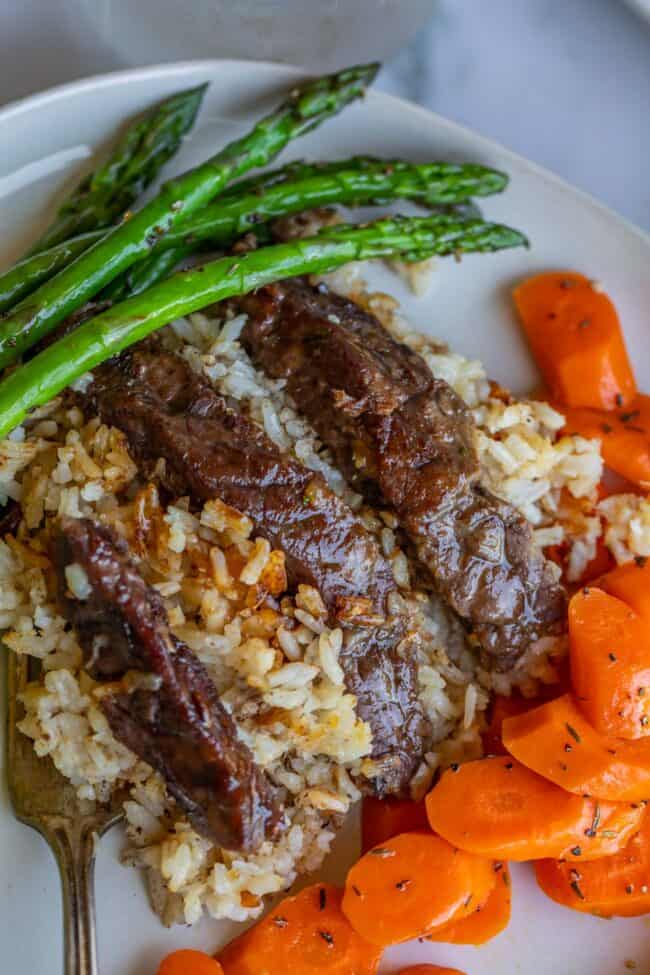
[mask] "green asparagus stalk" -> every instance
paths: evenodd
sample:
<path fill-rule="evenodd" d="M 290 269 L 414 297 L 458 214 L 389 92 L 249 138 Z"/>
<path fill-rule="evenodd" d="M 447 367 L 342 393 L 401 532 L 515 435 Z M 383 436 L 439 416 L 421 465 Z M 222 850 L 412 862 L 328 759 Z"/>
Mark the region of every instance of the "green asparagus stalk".
<path fill-rule="evenodd" d="M 135 265 L 122 277 L 112 282 L 104 295 L 115 300 L 144 290 L 170 274 L 181 260 L 206 242 L 213 246 L 227 245 L 247 231 L 273 219 L 311 208 L 330 205 L 386 204 L 397 199 L 408 199 L 430 207 L 467 205 L 467 198 L 501 191 L 508 184 L 505 174 L 478 165 L 441 163 L 410 164 L 399 160 L 385 160 L 362 157 L 333 163 L 310 165 L 302 163 L 290 164 L 282 169 L 241 181 L 228 189 L 218 200 L 165 236 L 154 248 L 151 257 Z M 22 263 L 0 277 L 0 312 L 10 307 L 70 261 L 72 241 Z M 87 247 L 102 237 L 99 233 L 82 238 Z M 463 216 L 481 216 L 476 213 L 463 213 Z"/>
<path fill-rule="evenodd" d="M 508 186 L 508 176 L 503 172 L 478 164 L 467 163 L 435 162 L 415 164 L 399 159 L 385 159 L 369 156 L 356 156 L 347 160 L 310 163 L 296 161 L 278 169 L 240 180 L 231 185 L 224 195 L 223 199 L 255 192 L 262 193 L 273 187 L 290 182 L 294 183 L 316 177 L 324 178 L 341 176 L 342 184 L 354 179 L 356 189 L 361 189 L 365 180 L 375 184 L 374 188 L 379 195 L 382 190 L 380 183 L 382 176 L 385 180 L 389 199 L 393 199 L 393 189 L 399 185 L 412 187 L 418 201 L 424 205 L 456 204 L 477 197 L 490 196 L 501 192 Z M 385 202 L 377 195 L 377 202 Z"/>
<path fill-rule="evenodd" d="M 151 184 L 164 164 L 175 154 L 184 136 L 193 125 L 207 87 L 206 84 L 176 94 L 165 100 L 129 128 L 104 164 L 80 183 L 59 210 L 54 221 L 32 248 L 30 254 L 38 253 L 79 234 L 110 226 L 132 205 L 146 187 Z"/>
<path fill-rule="evenodd" d="M 307 132 L 338 112 L 351 101 L 361 96 L 378 70 L 377 64 L 350 68 L 295 87 L 278 108 L 255 125 L 251 132 L 231 143 L 200 166 L 164 184 L 158 195 L 130 218 L 121 224 L 57 275 L 15 306 L 0 323 L 0 367 L 6 366 L 53 329 L 61 321 L 96 295 L 113 280 L 136 262 L 148 256 L 155 244 L 204 206 L 231 182 L 253 168 L 264 166 L 293 139 Z"/>
<path fill-rule="evenodd" d="M 505 226 L 478 221 L 457 221 L 452 218 L 432 216 L 423 218 L 388 218 L 363 226 L 341 225 L 324 230 L 317 236 L 262 248 L 238 257 L 228 256 L 189 271 L 180 272 L 152 288 L 113 307 L 93 318 L 48 347 L 29 362 L 10 373 L 0 385 L 0 437 L 5 436 L 24 419 L 29 410 L 46 402 L 89 370 L 173 320 L 232 296 L 240 295 L 277 280 L 298 275 L 327 272 L 350 261 L 386 257 L 399 257 L 408 261 L 420 260 L 435 254 L 444 255 L 471 252 L 486 252 L 527 244 L 522 234 Z"/>
<path fill-rule="evenodd" d="M 462 202 L 476 189 L 485 192 L 487 186 L 503 189 L 508 179 L 501 173 L 471 164 L 461 165 L 443 163 L 411 164 L 402 161 L 355 158 L 345 162 L 287 167 L 292 175 L 284 180 L 280 178 L 281 170 L 269 175 L 268 185 L 264 187 L 263 176 L 240 182 L 223 196 L 181 228 L 186 234 L 183 243 L 134 266 L 109 296 L 118 299 L 140 293 L 171 273 L 180 260 L 196 251 L 199 244 L 226 245 L 247 232 L 276 218 L 319 207 L 341 204 L 352 206 L 367 204 L 386 204 L 397 199 L 407 199 L 430 206 Z M 242 188 L 250 190 L 247 194 L 241 193 Z"/>
<path fill-rule="evenodd" d="M 99 230 L 74 237 L 40 253 L 25 258 L 0 276 L 0 313 L 4 312 L 12 307 L 25 296 L 31 293 L 41 284 L 51 278 L 105 235 L 106 230 Z"/>

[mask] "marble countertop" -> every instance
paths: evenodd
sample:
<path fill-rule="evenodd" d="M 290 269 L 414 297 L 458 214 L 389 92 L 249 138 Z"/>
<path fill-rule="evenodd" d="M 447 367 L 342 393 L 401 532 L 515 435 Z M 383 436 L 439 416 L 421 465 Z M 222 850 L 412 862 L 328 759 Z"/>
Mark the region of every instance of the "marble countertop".
<path fill-rule="evenodd" d="M 589 192 L 642 227 L 650 231 L 650 181 L 646 163 L 650 156 L 650 126 L 647 119 L 650 100 L 650 25 L 617 0 L 432 0 L 433 18 L 411 43 L 385 66 L 379 84 L 385 90 L 409 98 L 481 132 L 550 169 Z M 0 0 L 0 104 L 55 84 L 126 66 L 123 59 L 66 0 Z"/>

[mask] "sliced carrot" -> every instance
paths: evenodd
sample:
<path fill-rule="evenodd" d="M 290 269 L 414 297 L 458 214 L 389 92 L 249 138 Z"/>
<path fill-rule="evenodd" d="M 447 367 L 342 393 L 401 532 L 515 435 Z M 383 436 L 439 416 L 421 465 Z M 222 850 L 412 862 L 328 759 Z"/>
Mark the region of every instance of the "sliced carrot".
<path fill-rule="evenodd" d="M 569 406 L 611 410 L 628 404 L 636 395 L 636 386 L 616 309 L 609 298 L 582 275 L 574 272 L 551 272 L 530 278 L 514 289 L 513 296 L 530 347 L 552 397 Z"/>
<path fill-rule="evenodd" d="M 511 891 L 510 876 L 507 864 L 497 861 L 493 866 L 497 873 L 497 883 L 483 905 L 479 905 L 473 912 L 463 919 L 453 921 L 429 933 L 427 937 L 429 941 L 460 944 L 482 945 L 495 937 L 507 927 L 511 914 Z"/>
<path fill-rule="evenodd" d="M 593 800 L 593 818 L 590 825 L 575 845 L 567 848 L 558 859 L 585 862 L 601 859 L 619 853 L 639 829 L 645 814 L 645 803 L 612 802 L 605 800 Z"/>
<path fill-rule="evenodd" d="M 650 913 L 650 820 L 646 814 L 641 828 L 622 851 L 613 856 L 580 865 L 552 860 L 542 860 L 536 864 L 536 877 L 541 888 L 551 899 L 574 910 L 606 916 L 636 916 Z"/>
<path fill-rule="evenodd" d="M 650 560 L 644 557 L 638 557 L 613 569 L 599 579 L 598 586 L 627 604 L 633 611 L 646 620 L 650 621 Z"/>
<path fill-rule="evenodd" d="M 361 813 L 361 843 L 362 853 L 401 833 L 408 832 L 415 832 L 429 829 L 424 800 L 418 802 L 392 798 L 381 799 L 371 796 L 363 796 Z"/>
<path fill-rule="evenodd" d="M 306 888 L 294 896 L 285 898 L 264 918 L 225 947 L 218 956 L 226 975 L 315 975 L 327 971 L 328 975 L 375 975 L 381 953 L 377 947 L 367 942 L 354 930 L 341 910 L 342 891 L 332 885 L 321 883 Z"/>
<path fill-rule="evenodd" d="M 431 929 L 470 912 L 474 903 L 484 903 L 495 884 L 495 874 L 489 861 L 454 848 L 442 838 L 429 832 L 411 832 L 395 836 L 384 845 L 374 848 L 361 857 L 348 873 L 342 907 L 351 924 L 362 937 L 375 944 L 384 947 L 424 935 Z"/>
<path fill-rule="evenodd" d="M 523 713 L 535 705 L 516 691 L 510 696 L 495 694 L 488 709 L 489 721 L 487 728 L 481 734 L 483 750 L 486 755 L 503 755 L 508 754 L 502 742 L 502 725 L 504 718 Z"/>
<path fill-rule="evenodd" d="M 512 758 L 494 757 L 466 763 L 455 770 L 447 770 L 425 799 L 430 827 L 458 848 L 493 859 L 523 861 L 549 856 L 559 857 L 564 850 L 576 845 L 593 819 L 593 801 L 569 794 L 523 766 Z M 525 719 L 527 715 L 508 719 L 503 723 Z"/>
<path fill-rule="evenodd" d="M 570 685 L 566 660 L 558 661 L 558 683 L 541 687 L 536 697 L 532 698 L 525 697 L 516 690 L 509 696 L 497 694 L 493 696 L 487 712 L 488 718 L 488 725 L 481 735 L 483 749 L 485 756 L 503 755 L 508 754 L 502 740 L 502 724 L 506 718 L 523 713 L 536 707 L 545 701 L 568 689 Z"/>
<path fill-rule="evenodd" d="M 173 952 L 162 961 L 158 969 L 158 975 L 223 975 L 223 969 L 219 962 L 209 955 L 199 951 L 185 949 Z"/>
<path fill-rule="evenodd" d="M 607 468 L 634 484 L 646 489 L 650 488 L 650 396 L 638 395 L 628 406 L 610 411 L 556 406 L 565 417 L 564 433 L 600 440 L 602 457 Z"/>
<path fill-rule="evenodd" d="M 570 659 L 573 689 L 581 711 L 599 734 L 628 739 L 644 738 L 650 735 L 650 621 L 639 616 L 624 602 L 596 587 L 581 589 L 572 597 L 569 608 Z"/>
<path fill-rule="evenodd" d="M 596 798 L 625 802 L 637 802 L 650 797 L 650 740 L 627 741 L 598 734 L 585 718 L 572 696 L 567 694 L 522 715 L 506 719 L 503 724 L 503 740 L 510 753 L 527 767 L 550 781 L 579 796 L 591 795 Z"/>
<path fill-rule="evenodd" d="M 465 975 L 460 970 L 447 967 L 428 964 L 420 964 L 400 970 L 399 975 Z"/>

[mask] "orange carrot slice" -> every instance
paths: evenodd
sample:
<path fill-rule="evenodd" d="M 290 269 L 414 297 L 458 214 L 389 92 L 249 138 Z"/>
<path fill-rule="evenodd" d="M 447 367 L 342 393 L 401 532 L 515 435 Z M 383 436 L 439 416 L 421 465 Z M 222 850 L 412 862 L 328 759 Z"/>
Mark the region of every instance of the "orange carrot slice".
<path fill-rule="evenodd" d="M 624 602 L 596 587 L 590 587 L 581 590 L 572 597 L 569 608 L 570 655 L 572 684 L 581 711 L 599 734 L 629 739 L 643 738 L 650 735 L 650 621 L 641 618 Z"/>
<path fill-rule="evenodd" d="M 585 862 L 602 859 L 619 853 L 640 828 L 645 814 L 645 803 L 612 802 L 605 800 L 593 800 L 593 817 L 590 825 L 574 846 L 567 848 L 558 859 L 579 862 Z"/>
<path fill-rule="evenodd" d="M 650 823 L 647 814 L 640 829 L 622 851 L 613 856 L 580 865 L 552 860 L 542 860 L 536 864 L 536 875 L 538 884 L 549 897 L 558 903 L 578 911 L 606 916 L 636 916 L 650 913 Z"/>
<path fill-rule="evenodd" d="M 650 621 L 650 560 L 644 557 L 639 557 L 613 569 L 601 577 L 598 582 L 598 586 L 627 604 L 633 611 L 646 620 Z"/>
<path fill-rule="evenodd" d="M 556 406 L 565 417 L 564 433 L 601 440 L 601 451 L 606 467 L 632 483 L 646 489 L 650 488 L 650 396 L 638 395 L 628 406 L 609 411 Z"/>
<path fill-rule="evenodd" d="M 509 754 L 502 741 L 502 724 L 506 718 L 526 712 L 538 706 L 548 700 L 569 689 L 570 683 L 566 660 L 559 661 L 558 683 L 541 687 L 536 698 L 527 698 L 515 690 L 510 696 L 495 694 L 492 699 L 487 712 L 488 718 L 488 724 L 481 736 L 484 754 L 488 756 L 503 755 Z"/>
<path fill-rule="evenodd" d="M 428 832 L 400 834 L 381 846 L 373 848 L 360 858 L 348 873 L 342 907 L 352 926 L 363 938 L 383 948 L 424 935 L 431 929 L 470 912 L 472 904 L 484 902 L 495 883 L 495 874 L 489 861 L 455 849 L 443 839 Z"/>
<path fill-rule="evenodd" d="M 512 758 L 493 757 L 465 763 L 456 770 L 447 770 L 425 799 L 430 827 L 457 847 L 492 859 L 523 861 L 549 856 L 559 857 L 563 851 L 577 844 L 593 819 L 593 801 L 572 795 L 526 768 Z M 521 720 L 528 715 L 507 719 L 504 723 Z"/>
<path fill-rule="evenodd" d="M 227 975 L 316 975 L 327 971 L 328 975 L 375 975 L 381 952 L 373 945 L 364 940 L 352 927 L 341 910 L 342 890 L 323 882 L 306 888 L 295 896 L 284 899 L 264 918 L 225 947 L 218 957 Z"/>
<path fill-rule="evenodd" d="M 429 933 L 427 937 L 429 941 L 459 944 L 481 945 L 493 939 L 507 927 L 511 914 L 511 891 L 510 876 L 507 864 L 496 862 L 493 866 L 497 873 L 497 883 L 484 904 L 477 906 L 473 912 L 463 919 L 453 921 Z"/>
<path fill-rule="evenodd" d="M 650 798 L 650 740 L 627 741 L 599 735 L 585 718 L 572 696 L 567 694 L 522 715 L 506 719 L 503 724 L 503 740 L 510 753 L 527 767 L 550 781 L 577 795 L 623 802 L 636 802 Z"/>
<path fill-rule="evenodd" d="M 173 952 L 162 961 L 158 969 L 158 975 L 223 975 L 223 969 L 219 962 L 209 955 L 199 951 L 185 949 Z"/>
<path fill-rule="evenodd" d="M 532 277 L 518 286 L 512 294 L 532 352 L 553 398 L 569 406 L 611 410 L 619 406 L 627 406 L 636 395 L 636 386 L 616 310 L 610 299 L 582 275 L 574 272 L 551 272 Z"/>
<path fill-rule="evenodd" d="M 489 712 L 489 722 L 487 727 L 481 734 L 484 753 L 489 756 L 502 755 L 508 754 L 502 742 L 502 724 L 504 719 L 524 712 L 535 706 L 537 702 L 531 702 L 516 691 L 510 696 L 496 694 L 490 703 Z"/>
<path fill-rule="evenodd" d="M 418 802 L 393 798 L 379 799 L 372 796 L 363 796 L 361 813 L 361 843 L 362 853 L 401 833 L 428 830 L 428 823 L 424 801 Z"/>

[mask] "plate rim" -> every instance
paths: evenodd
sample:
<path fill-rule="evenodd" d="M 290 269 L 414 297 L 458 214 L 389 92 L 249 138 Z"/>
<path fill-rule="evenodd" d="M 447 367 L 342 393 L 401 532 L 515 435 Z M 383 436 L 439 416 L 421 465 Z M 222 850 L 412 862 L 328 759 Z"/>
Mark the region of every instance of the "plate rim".
<path fill-rule="evenodd" d="M 0 108 L 0 127 L 14 118 L 69 96 L 111 86 L 118 83 L 147 81 L 204 69 L 208 72 L 216 66 L 230 66 L 235 72 L 254 65 L 272 73 L 309 77 L 309 72 L 298 66 L 276 61 L 249 59 L 212 58 L 175 61 L 121 69 L 88 76 L 48 88 L 12 101 Z M 519 167 L 577 199 L 585 206 L 598 213 L 605 219 L 616 222 L 621 229 L 636 237 L 641 244 L 650 249 L 650 233 L 602 202 L 592 194 L 576 186 L 553 171 L 504 145 L 497 140 L 413 101 L 372 87 L 365 98 L 387 100 L 401 109 L 426 118 L 428 122 L 459 136 L 470 137 L 483 149 L 503 155 Z"/>

